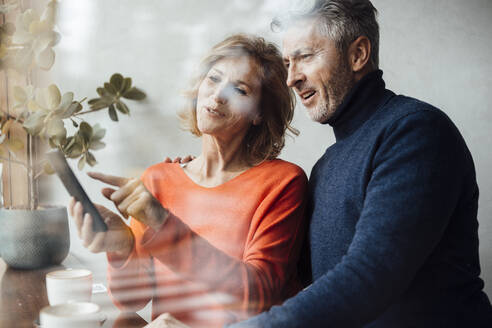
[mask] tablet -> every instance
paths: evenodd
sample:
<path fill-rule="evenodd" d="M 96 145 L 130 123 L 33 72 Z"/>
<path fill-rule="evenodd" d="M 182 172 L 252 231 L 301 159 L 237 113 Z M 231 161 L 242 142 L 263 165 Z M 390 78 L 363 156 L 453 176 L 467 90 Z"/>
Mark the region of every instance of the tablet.
<path fill-rule="evenodd" d="M 82 204 L 85 213 L 89 213 L 93 219 L 93 230 L 97 232 L 102 231 L 107 231 L 107 226 L 93 203 L 92 203 L 76 177 L 69 165 L 63 153 L 59 150 L 55 150 L 47 153 L 47 157 L 53 168 L 61 180 L 69 194 Z"/>

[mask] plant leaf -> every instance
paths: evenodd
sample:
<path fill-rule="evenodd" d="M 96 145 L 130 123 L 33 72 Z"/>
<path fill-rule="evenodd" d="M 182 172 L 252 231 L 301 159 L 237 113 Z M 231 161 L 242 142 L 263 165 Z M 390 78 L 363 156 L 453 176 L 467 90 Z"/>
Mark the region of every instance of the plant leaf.
<path fill-rule="evenodd" d="M 115 91 L 120 91 L 123 83 L 123 76 L 119 73 L 115 73 L 111 76 L 110 80 L 110 84 L 117 90 Z"/>
<path fill-rule="evenodd" d="M 74 95 L 73 92 L 66 92 L 61 98 L 61 100 L 58 108 L 57 109 L 57 114 L 61 114 L 67 111 L 69 107 L 73 104 L 73 99 Z"/>
<path fill-rule="evenodd" d="M 70 149 L 75 143 L 76 140 L 75 137 L 71 136 L 67 138 L 66 141 L 65 146 L 64 144 L 63 150 L 66 151 Z"/>
<path fill-rule="evenodd" d="M 90 145 L 89 149 L 94 150 L 99 150 L 105 148 L 106 144 L 103 142 L 96 140 L 97 141 L 92 141 Z"/>
<path fill-rule="evenodd" d="M 66 144 L 67 144 L 67 139 L 64 135 L 63 137 L 53 137 L 49 138 L 49 142 L 51 147 L 54 148 L 59 148 Z"/>
<path fill-rule="evenodd" d="M 65 129 L 63 121 L 58 118 L 54 117 L 48 121 L 46 125 L 46 133 L 48 137 L 55 137 L 60 139 L 66 137 L 66 129 Z"/>
<path fill-rule="evenodd" d="M 85 121 L 80 124 L 78 134 L 82 139 L 82 140 L 85 144 L 89 144 L 90 141 L 92 137 L 93 131 L 92 127 L 86 122 Z"/>
<path fill-rule="evenodd" d="M 118 121 L 118 116 L 115 109 L 113 104 L 112 103 L 109 107 L 109 115 L 111 119 L 111 120 L 116 121 Z"/>
<path fill-rule="evenodd" d="M 123 94 L 127 92 L 131 87 L 132 83 L 132 79 L 129 77 L 125 78 L 124 77 L 123 82 L 120 91 L 121 94 Z"/>
<path fill-rule="evenodd" d="M 23 126 L 27 131 L 30 134 L 34 136 L 38 135 L 41 131 L 44 125 L 44 119 L 46 115 L 44 113 L 40 112 L 34 112 L 26 119 L 23 125 Z"/>
<path fill-rule="evenodd" d="M 122 101 L 118 101 L 117 103 L 116 101 L 116 107 L 121 113 L 129 115 L 127 114 L 129 114 L 129 110 L 127 106 Z"/>
<path fill-rule="evenodd" d="M 89 105 L 92 105 L 96 103 L 102 99 L 99 98 L 92 98 L 94 99 L 90 99 L 88 102 Z"/>
<path fill-rule="evenodd" d="M 55 53 L 51 47 L 46 47 L 45 50 L 44 50 L 36 55 L 36 61 L 39 67 L 40 68 L 44 70 L 48 70 L 53 66 L 55 59 L 56 54 Z"/>
<path fill-rule="evenodd" d="M 96 90 L 96 92 L 100 95 L 98 96 L 103 97 L 106 93 L 105 89 L 100 87 L 99 86 Z"/>
<path fill-rule="evenodd" d="M 83 108 L 81 104 L 79 102 L 75 101 L 73 101 L 64 113 L 63 112 L 62 118 L 68 118 L 72 116 L 74 114 L 78 112 Z"/>
<path fill-rule="evenodd" d="M 98 98 L 98 101 L 90 105 L 91 110 L 97 110 L 108 107 L 109 105 L 110 104 L 105 102 L 105 101 L 100 98 Z"/>
<path fill-rule="evenodd" d="M 107 82 L 105 84 L 104 82 L 104 87 L 107 92 L 112 95 L 116 95 L 116 93 L 117 91 L 113 85 Z"/>
<path fill-rule="evenodd" d="M 78 162 L 78 166 L 77 164 L 79 170 L 82 170 L 84 168 L 86 161 L 85 155 L 81 157 Z"/>
<path fill-rule="evenodd" d="M 93 133 L 91 141 L 92 140 L 99 140 L 103 138 L 105 136 L 106 130 L 103 128 L 102 128 L 98 123 L 93 126 Z"/>
<path fill-rule="evenodd" d="M 55 109 L 60 105 L 61 101 L 61 94 L 59 89 L 55 84 L 51 84 L 43 93 L 46 108 L 51 109 Z"/>
<path fill-rule="evenodd" d="M 147 97 L 146 96 L 144 92 L 135 87 L 133 87 L 125 93 L 124 92 L 123 97 L 128 99 L 135 100 L 142 100 Z"/>
<path fill-rule="evenodd" d="M 97 162 L 94 156 L 91 152 L 88 152 L 84 155 L 86 155 L 86 162 L 91 166 L 93 166 L 97 164 Z"/>
<path fill-rule="evenodd" d="M 65 149 L 65 152 L 69 158 L 76 158 L 80 156 L 82 154 L 83 150 L 82 144 L 76 141 L 75 142 L 71 147 Z"/>

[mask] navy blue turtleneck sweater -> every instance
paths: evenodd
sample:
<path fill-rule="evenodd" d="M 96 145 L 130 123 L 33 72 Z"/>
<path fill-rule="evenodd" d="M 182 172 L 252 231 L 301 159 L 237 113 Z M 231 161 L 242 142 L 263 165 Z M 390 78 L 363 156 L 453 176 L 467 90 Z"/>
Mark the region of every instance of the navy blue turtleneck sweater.
<path fill-rule="evenodd" d="M 313 284 L 283 304 L 245 322 L 230 326 L 235 328 L 244 327 L 332 327 L 341 328 L 360 327 L 383 328 L 492 327 L 492 310 L 488 298 L 483 292 L 478 253 L 477 215 L 478 191 L 472 157 L 459 131 L 446 115 L 435 107 L 412 98 L 396 95 L 385 88 L 381 70 L 367 75 L 351 90 L 328 123 L 333 127 L 337 143 L 329 147 L 313 168 L 310 179 L 312 203 L 310 217 L 309 242 Z"/>

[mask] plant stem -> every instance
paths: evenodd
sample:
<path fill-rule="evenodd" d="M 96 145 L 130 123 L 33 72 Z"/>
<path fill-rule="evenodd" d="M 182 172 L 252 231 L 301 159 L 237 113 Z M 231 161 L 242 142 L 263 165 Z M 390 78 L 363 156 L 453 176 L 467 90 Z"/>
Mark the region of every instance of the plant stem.
<path fill-rule="evenodd" d="M 12 160 L 10 152 L 8 152 L 8 177 L 9 195 L 10 205 L 9 203 L 9 208 L 13 208 L 13 202 L 12 181 Z M 5 70 L 5 88 L 6 92 L 5 96 L 7 109 L 7 114 L 9 117 L 9 107 L 8 88 L 9 82 L 7 73 Z M 6 18 L 5 14 L 2 14 L 2 23 L 6 23 Z M 8 139 L 10 139 L 10 130 L 7 134 Z M 3 206 L 7 207 L 4 201 Z M 2 4 L 4 4 L 4 1 L 2 1 Z M 2 182 L 3 184 L 3 180 L 2 178 Z M 3 187 L 2 190 L 3 192 Z"/>
<path fill-rule="evenodd" d="M 107 109 L 107 107 L 104 107 L 99 109 L 93 110 L 89 110 L 80 112 L 73 115 L 71 116 L 75 116 L 74 117 L 90 113 L 98 111 L 105 109 Z"/>
<path fill-rule="evenodd" d="M 36 149 L 37 151 L 36 142 L 36 138 L 28 133 L 27 136 L 27 148 L 28 172 L 28 195 L 30 209 L 33 210 L 37 209 L 38 204 L 37 181 L 35 178 L 36 173 L 36 169 L 34 165 L 36 158 Z M 26 85 L 33 85 L 32 70 L 27 73 L 26 79 Z"/>

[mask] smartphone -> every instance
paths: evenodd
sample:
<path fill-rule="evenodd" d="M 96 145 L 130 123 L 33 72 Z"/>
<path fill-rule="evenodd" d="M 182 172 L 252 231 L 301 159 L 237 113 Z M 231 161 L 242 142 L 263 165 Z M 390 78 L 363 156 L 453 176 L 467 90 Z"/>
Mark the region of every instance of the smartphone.
<path fill-rule="evenodd" d="M 93 219 L 93 230 L 98 232 L 101 231 L 107 231 L 107 226 L 95 206 L 91 201 L 70 167 L 63 153 L 59 150 L 55 150 L 47 153 L 47 157 L 50 163 L 62 182 L 69 194 L 82 204 L 85 213 L 89 213 Z"/>

